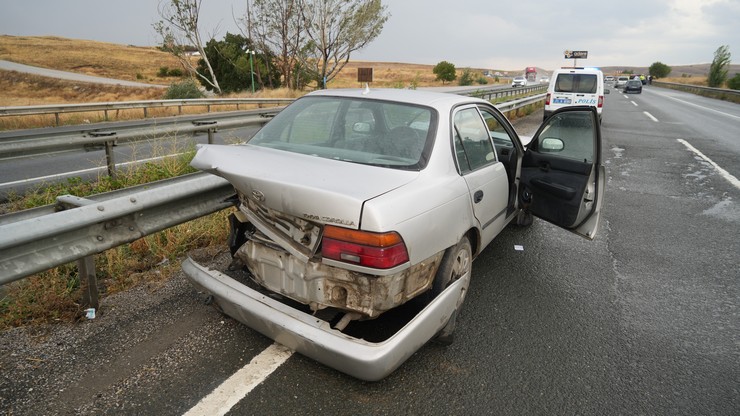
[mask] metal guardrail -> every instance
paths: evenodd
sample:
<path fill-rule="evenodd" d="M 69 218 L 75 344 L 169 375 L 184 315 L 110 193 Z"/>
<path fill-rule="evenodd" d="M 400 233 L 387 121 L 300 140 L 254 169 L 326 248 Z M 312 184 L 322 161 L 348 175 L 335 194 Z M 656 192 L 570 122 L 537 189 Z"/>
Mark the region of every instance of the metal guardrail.
<path fill-rule="evenodd" d="M 193 120 L 189 122 L 121 129 L 120 133 L 116 128 L 100 129 L 94 128 L 44 137 L 38 137 L 34 136 L 13 138 L 7 137 L 0 140 L 0 160 L 20 156 L 28 156 L 45 154 L 76 149 L 84 149 L 94 146 L 101 146 L 105 148 L 108 171 L 109 176 L 115 176 L 116 170 L 116 163 L 114 157 L 113 146 L 129 142 L 177 137 L 184 134 L 192 134 L 200 132 L 208 132 L 208 143 L 213 143 L 213 134 L 220 129 L 232 129 L 247 126 L 264 124 L 281 109 L 270 108 L 228 118 Z"/>
<path fill-rule="evenodd" d="M 687 92 L 695 94 L 733 102 L 740 103 L 740 90 L 733 90 L 729 89 L 705 87 L 701 86 L 685 84 L 657 81 L 652 81 L 651 85 Z"/>
<path fill-rule="evenodd" d="M 91 289 L 87 291 L 87 304 L 97 308 L 97 287 L 92 256 L 103 251 L 231 206 L 229 199 L 234 193 L 233 188 L 226 180 L 207 173 L 196 173 L 172 179 L 152 183 L 111 193 L 82 198 L 66 195 L 58 197 L 56 205 L 34 210 L 30 213 L 22 212 L 0 217 L 0 284 L 5 284 L 68 262 L 78 260 L 81 284 Z"/>
<path fill-rule="evenodd" d="M 196 173 L 179 177 L 83 198 L 67 195 L 59 196 L 55 204 L 0 216 L 0 285 L 73 261 L 77 261 L 85 296 L 83 303 L 97 308 L 97 286 L 92 255 L 173 226 L 223 209 L 233 205 L 229 199 L 234 193 L 233 188 L 226 180 L 207 173 Z M 544 93 L 497 105 L 501 111 L 510 111 L 536 102 L 544 98 Z M 104 141 L 110 138 L 95 139 L 95 141 Z M 195 125 L 186 129 L 198 129 Z"/>
<path fill-rule="evenodd" d="M 193 106 L 206 106 L 209 113 L 212 106 L 235 106 L 238 111 L 241 105 L 256 105 L 260 108 L 266 105 L 274 106 L 287 105 L 294 99 L 280 98 L 220 98 L 216 99 L 192 99 L 170 100 L 158 100 L 96 103 L 52 105 L 30 106 L 0 107 L 0 116 L 14 116 L 55 114 L 56 127 L 60 125 L 60 114 L 80 112 L 104 112 L 104 120 L 109 121 L 109 111 L 115 111 L 135 109 L 143 109 L 144 118 L 148 118 L 148 109 L 153 108 L 178 107 L 178 113 L 182 115 L 182 107 Z"/>
<path fill-rule="evenodd" d="M 536 85 L 532 85 L 521 87 L 504 88 L 496 87 L 483 88 L 471 91 L 463 91 L 453 92 L 462 95 L 466 95 L 484 99 L 491 101 L 497 100 L 503 98 L 516 96 L 524 94 L 529 94 L 546 91 L 548 86 L 547 84 L 538 84 Z"/>

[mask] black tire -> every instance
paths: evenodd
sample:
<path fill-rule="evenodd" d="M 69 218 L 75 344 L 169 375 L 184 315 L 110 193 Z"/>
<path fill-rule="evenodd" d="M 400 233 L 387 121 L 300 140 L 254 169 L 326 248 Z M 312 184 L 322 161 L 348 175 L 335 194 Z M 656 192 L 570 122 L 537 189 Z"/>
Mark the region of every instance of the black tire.
<path fill-rule="evenodd" d="M 464 236 L 457 245 L 448 249 L 445 253 L 436 274 L 432 287 L 428 293 L 429 300 L 433 299 L 443 291 L 453 282 L 472 270 L 472 247 L 467 236 Z M 435 341 L 442 344 L 448 345 L 452 343 L 454 339 L 454 331 L 456 324 L 457 310 L 455 310 L 445 326 L 436 336 Z"/>

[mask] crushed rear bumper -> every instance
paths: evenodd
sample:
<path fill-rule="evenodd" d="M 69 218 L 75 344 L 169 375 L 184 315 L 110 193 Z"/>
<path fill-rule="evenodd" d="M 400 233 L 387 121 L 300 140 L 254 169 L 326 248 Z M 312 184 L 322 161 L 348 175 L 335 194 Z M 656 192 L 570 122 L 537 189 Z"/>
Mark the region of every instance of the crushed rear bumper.
<path fill-rule="evenodd" d="M 347 335 L 331 327 L 328 322 L 297 310 L 248 287 L 223 273 L 205 267 L 188 258 L 182 263 L 182 269 L 196 287 L 213 296 L 226 314 L 283 345 L 337 370 L 363 380 L 376 381 L 386 377 L 443 328 L 462 303 L 470 281 L 470 273 L 455 281 L 395 334 L 384 341 L 375 343 Z"/>

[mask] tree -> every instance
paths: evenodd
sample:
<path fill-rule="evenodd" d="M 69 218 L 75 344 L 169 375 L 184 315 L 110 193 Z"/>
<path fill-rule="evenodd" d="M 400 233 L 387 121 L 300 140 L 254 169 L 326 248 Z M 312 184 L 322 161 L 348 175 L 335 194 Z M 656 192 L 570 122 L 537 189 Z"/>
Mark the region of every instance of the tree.
<path fill-rule="evenodd" d="M 715 51 L 713 61 L 710 66 L 707 82 L 709 87 L 721 87 L 727 78 L 729 64 L 730 64 L 731 57 L 728 44 L 720 47 Z"/>
<path fill-rule="evenodd" d="M 668 76 L 671 72 L 671 67 L 658 61 L 654 63 L 649 67 L 649 75 L 650 75 L 656 78 L 663 78 Z"/>
<path fill-rule="evenodd" d="M 733 78 L 729 79 L 727 82 L 728 88 L 735 90 L 740 90 L 740 73 L 736 73 Z"/>
<path fill-rule="evenodd" d="M 305 32 L 309 41 L 302 60 L 303 65 L 307 68 L 313 68 L 319 87 L 325 88 L 327 83 L 333 79 L 349 61 L 351 53 L 364 47 L 378 36 L 389 16 L 380 0 L 301 0 Z"/>
<path fill-rule="evenodd" d="M 254 48 L 245 36 L 227 33 L 223 40 L 219 41 L 212 39 L 205 46 L 205 56 L 210 63 L 223 93 L 234 92 L 252 88 L 252 78 L 251 73 L 252 67 L 259 68 L 263 67 L 260 55 L 251 55 L 246 53 L 246 49 Z M 205 71 L 206 59 L 200 59 L 198 63 L 198 71 Z M 201 82 L 208 91 L 214 89 L 211 85 L 205 82 Z M 255 81 L 255 89 L 259 83 Z M 249 63 L 250 57 L 253 61 Z"/>
<path fill-rule="evenodd" d="M 159 6 L 159 14 L 163 19 L 153 25 L 155 30 L 162 38 L 162 44 L 161 49 L 173 54 L 185 68 L 199 79 L 212 87 L 217 93 L 221 92 L 218 80 L 205 53 L 199 27 L 199 16 L 202 0 L 161 0 Z M 199 72 L 191 60 L 187 51 L 190 46 L 195 47 L 204 61 L 205 72 Z"/>
<path fill-rule="evenodd" d="M 456 79 L 456 72 L 454 64 L 450 63 L 446 61 L 441 61 L 433 68 L 433 72 L 436 76 L 436 80 L 440 80 L 444 83 L 446 82 L 450 82 Z"/>
<path fill-rule="evenodd" d="M 264 62 L 267 70 L 268 68 L 266 84 L 275 87 L 281 84 L 280 79 L 272 79 L 274 72 L 269 70 L 273 63 L 277 66 L 279 74 L 282 76 L 284 85 L 296 89 L 298 84 L 292 75 L 294 70 L 298 65 L 298 57 L 301 51 L 305 49 L 307 41 L 303 28 L 301 5 L 300 0 L 248 0 L 247 9 L 242 21 L 247 37 L 254 42 L 254 48 L 264 56 L 271 56 L 273 58 Z M 263 74 L 259 69 L 255 72 L 261 80 Z"/>

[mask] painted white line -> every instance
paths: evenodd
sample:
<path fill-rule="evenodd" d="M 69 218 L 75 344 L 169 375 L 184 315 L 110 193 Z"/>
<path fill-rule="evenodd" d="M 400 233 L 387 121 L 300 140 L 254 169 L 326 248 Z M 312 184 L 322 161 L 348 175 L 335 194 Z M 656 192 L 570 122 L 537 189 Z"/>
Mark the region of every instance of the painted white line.
<path fill-rule="evenodd" d="M 676 98 L 669 95 L 655 92 L 656 94 L 682 103 L 710 111 L 726 116 L 737 119 L 740 119 L 740 116 L 738 116 L 720 111 L 693 103 Z"/>
<path fill-rule="evenodd" d="M 625 94 L 624 93 L 624 98 L 629 99 L 629 96 Z"/>
<path fill-rule="evenodd" d="M 636 102 L 632 101 L 631 102 L 632 104 L 637 107 L 638 105 Z"/>
<path fill-rule="evenodd" d="M 187 412 L 184 416 L 207 416 L 224 415 L 253 389 L 261 383 L 294 353 L 286 347 L 275 343 L 254 358 L 244 367 L 238 371 Z"/>
<path fill-rule="evenodd" d="M 642 112 L 649 118 L 653 121 L 655 122 L 659 122 L 657 118 L 656 118 L 648 112 L 646 111 Z"/>
<path fill-rule="evenodd" d="M 740 180 L 732 175 L 721 167 L 698 150 L 686 141 L 682 139 L 677 139 L 680 143 L 684 144 L 687 148 L 703 159 L 707 162 L 711 164 L 719 173 L 722 176 L 727 180 L 734 186 L 740 190 Z"/>

